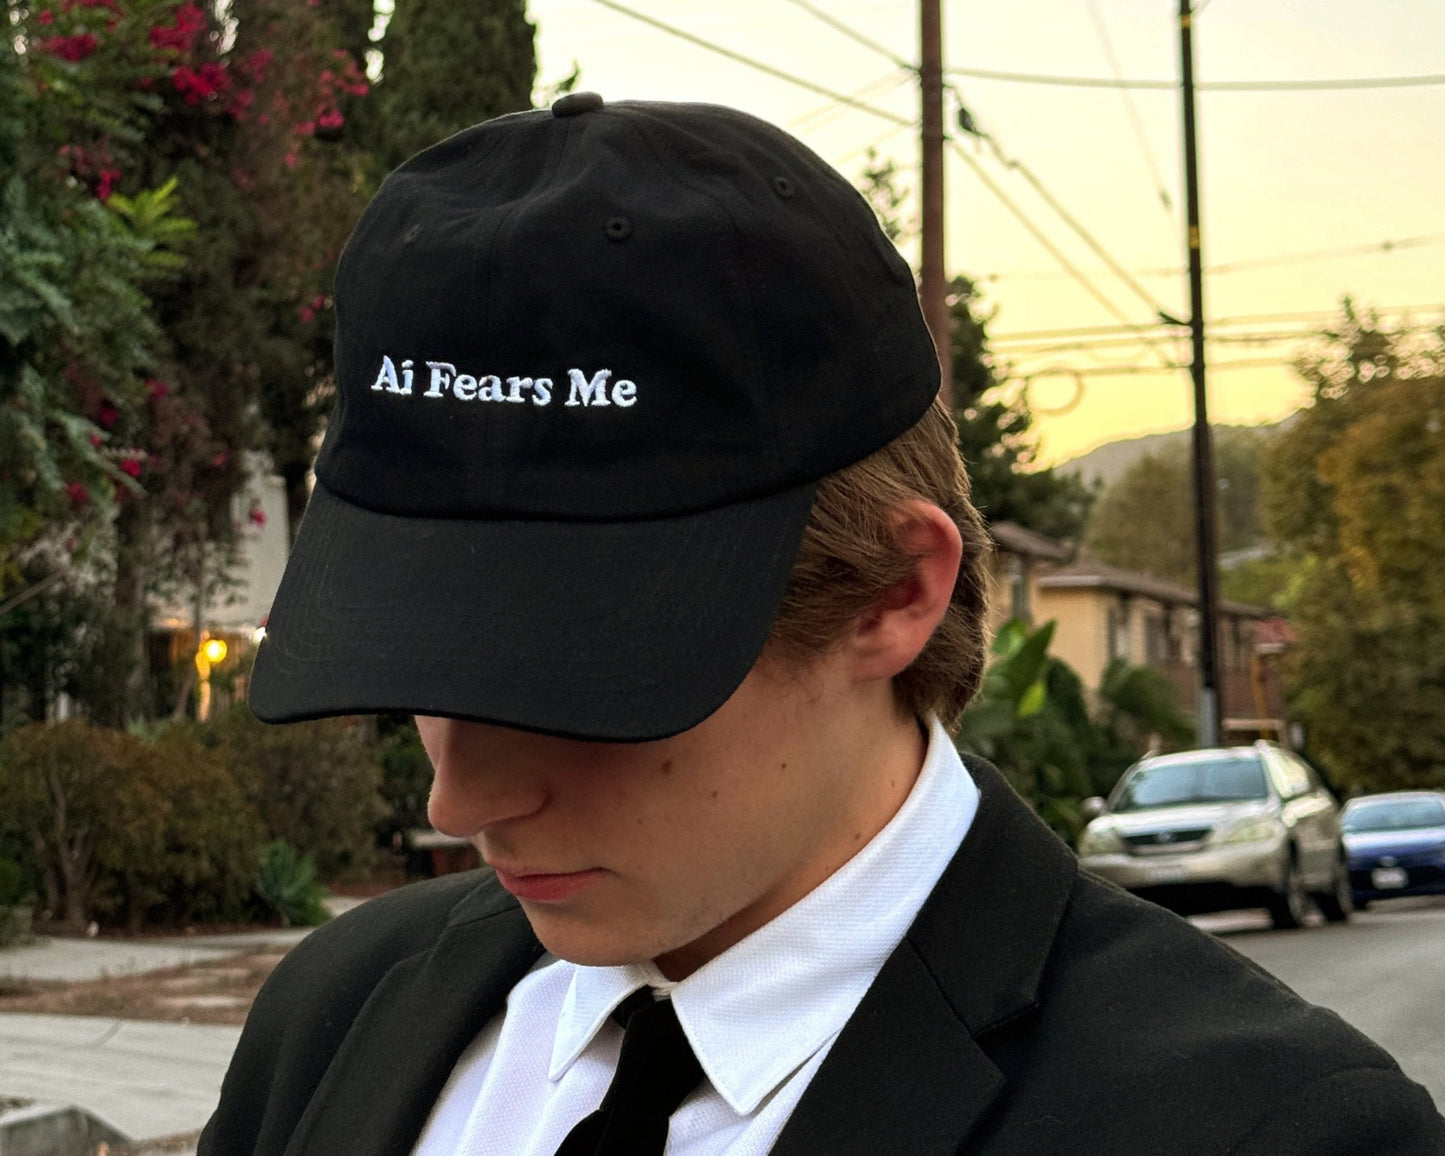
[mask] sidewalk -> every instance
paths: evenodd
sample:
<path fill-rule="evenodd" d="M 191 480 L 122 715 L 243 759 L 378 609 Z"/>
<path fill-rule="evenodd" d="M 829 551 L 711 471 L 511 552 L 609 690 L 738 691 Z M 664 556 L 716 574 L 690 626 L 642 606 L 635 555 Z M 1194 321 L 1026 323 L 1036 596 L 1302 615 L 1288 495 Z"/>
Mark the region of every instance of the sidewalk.
<path fill-rule="evenodd" d="M 81 1106 L 136 1141 L 192 1132 L 202 1127 L 215 1107 L 222 1079 L 242 1030 L 238 1027 L 124 1020 L 105 1017 L 0 1013 L 0 1094 Z M 265 945 L 290 947 L 311 930 L 302 928 L 156 940 L 46 938 L 32 945 L 0 949 L 0 980 L 53 980 L 69 982 L 137 974 L 224 958 Z M 335 897 L 326 902 L 333 915 L 358 904 L 359 900 Z"/>
<path fill-rule="evenodd" d="M 214 935 L 199 935 L 162 939 L 132 940 L 41 937 L 34 944 L 0 949 L 0 980 L 49 980 L 69 982 L 137 974 L 173 967 L 187 966 L 267 945 L 290 948 L 310 933 L 311 928 L 269 928 L 255 931 Z M 329 896 L 324 903 L 333 916 L 359 905 L 363 900 L 347 897 Z"/>
<path fill-rule="evenodd" d="M 242 1029 L 236 1027 L 155 1023 L 75 1016 L 0 1014 L 0 1087 L 6 1094 L 81 1106 L 135 1140 L 195 1131 L 203 1126 L 217 1103 L 221 1081 Z"/>

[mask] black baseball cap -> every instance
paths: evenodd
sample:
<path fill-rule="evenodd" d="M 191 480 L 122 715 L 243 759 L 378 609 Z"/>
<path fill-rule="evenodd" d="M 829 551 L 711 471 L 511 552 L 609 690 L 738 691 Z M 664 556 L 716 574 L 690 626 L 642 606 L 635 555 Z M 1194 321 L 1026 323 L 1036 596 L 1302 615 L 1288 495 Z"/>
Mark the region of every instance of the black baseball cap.
<path fill-rule="evenodd" d="M 850 183 L 793 137 L 745 113 L 711 105 L 620 102 L 585 93 L 472 127 L 411 158 L 387 179 L 352 234 L 336 274 L 337 403 L 315 467 L 316 483 L 257 654 L 249 701 L 268 722 L 387 710 L 465 718 L 576 738 L 642 742 L 682 732 L 724 703 L 756 662 L 778 611 L 820 479 L 880 448 L 920 420 L 939 390 L 938 364 L 909 269 Z"/>

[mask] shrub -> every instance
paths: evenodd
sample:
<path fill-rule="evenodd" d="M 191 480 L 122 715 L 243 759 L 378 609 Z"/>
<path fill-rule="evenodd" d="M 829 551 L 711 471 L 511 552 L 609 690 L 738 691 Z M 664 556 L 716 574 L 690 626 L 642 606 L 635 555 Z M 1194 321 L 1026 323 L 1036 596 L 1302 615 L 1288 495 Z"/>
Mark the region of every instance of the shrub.
<path fill-rule="evenodd" d="M 74 926 L 83 926 L 90 920 L 91 900 L 98 876 L 97 847 L 110 831 L 113 814 L 111 802 L 120 789 L 120 747 L 126 737 L 117 732 L 95 729 L 78 720 L 54 724 L 31 724 L 12 731 L 0 746 L 0 816 L 17 844 L 31 848 L 35 868 L 42 879 L 45 906 L 57 917 Z"/>
<path fill-rule="evenodd" d="M 98 855 L 107 885 L 96 897 L 97 914 L 113 922 L 123 914 L 133 930 L 147 922 L 174 923 L 239 920 L 250 915 L 255 848 L 261 840 L 260 823 L 222 756 L 204 746 L 189 727 L 163 730 L 151 740 L 132 741 L 125 746 L 124 789 L 115 800 L 115 824 Z"/>
<path fill-rule="evenodd" d="M 41 879 L 45 906 L 70 926 L 80 927 L 95 919 L 116 923 L 123 918 L 134 928 L 148 920 L 168 922 L 240 918 L 248 912 L 253 874 L 253 849 L 259 841 L 256 817 L 223 760 L 204 748 L 187 730 L 168 731 L 152 739 L 73 720 L 56 724 L 34 724 L 14 730 L 0 746 L 0 807 L 11 845 L 31 848 L 32 868 Z"/>
<path fill-rule="evenodd" d="M 323 904 L 325 889 L 317 882 L 315 865 L 309 856 L 300 855 L 292 845 L 283 840 L 274 840 L 259 850 L 260 869 L 255 882 L 255 892 L 264 907 L 279 918 L 285 926 L 316 926 L 330 918 Z"/>
<path fill-rule="evenodd" d="M 407 830 L 428 827 L 427 805 L 432 777 L 432 769 L 413 721 L 409 718 L 388 717 L 377 719 L 383 734 L 381 794 L 387 806 L 387 811 L 375 826 L 378 845 L 397 848 Z"/>
<path fill-rule="evenodd" d="M 265 840 L 284 840 L 314 861 L 317 872 L 324 879 L 353 878 L 368 874 L 377 863 L 373 826 L 387 809 L 379 793 L 381 774 L 378 754 L 364 723 L 343 718 L 278 726 L 263 725 L 245 706 L 238 706 L 215 725 L 211 734 L 260 818 Z"/>
<path fill-rule="evenodd" d="M 34 894 L 28 878 L 28 873 L 19 861 L 9 858 L 0 858 L 0 908 L 12 907 L 32 899 Z"/>

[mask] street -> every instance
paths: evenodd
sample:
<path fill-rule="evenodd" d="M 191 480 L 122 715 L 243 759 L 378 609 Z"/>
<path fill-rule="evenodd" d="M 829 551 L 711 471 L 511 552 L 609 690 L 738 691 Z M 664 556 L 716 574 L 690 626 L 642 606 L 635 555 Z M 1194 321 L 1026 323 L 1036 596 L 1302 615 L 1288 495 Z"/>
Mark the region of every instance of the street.
<path fill-rule="evenodd" d="M 1438 1106 L 1445 1110 L 1445 897 L 1390 900 L 1372 905 L 1369 911 L 1357 912 L 1346 925 L 1326 925 L 1316 921 L 1301 931 L 1272 931 L 1263 912 L 1235 912 L 1196 918 L 1192 921 L 1271 972 L 1308 1000 L 1334 1010 L 1393 1054 L 1407 1074 L 1430 1090 Z"/>

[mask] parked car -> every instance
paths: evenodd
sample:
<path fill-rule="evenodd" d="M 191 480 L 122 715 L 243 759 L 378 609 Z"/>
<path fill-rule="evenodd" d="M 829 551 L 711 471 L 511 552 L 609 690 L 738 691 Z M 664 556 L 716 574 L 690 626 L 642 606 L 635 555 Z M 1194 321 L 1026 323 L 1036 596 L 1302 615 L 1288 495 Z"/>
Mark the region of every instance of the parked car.
<path fill-rule="evenodd" d="M 1308 763 L 1294 753 L 1262 740 L 1248 747 L 1204 749 L 1147 757 L 1125 772 L 1107 801 L 1093 800 L 1093 809 L 1100 812 L 1081 835 L 1078 848 L 1082 866 L 1100 876 L 1182 914 L 1265 906 L 1276 928 L 1300 927 L 1313 900 L 1329 922 L 1347 921 L 1354 906 L 1337 803 Z"/>
<path fill-rule="evenodd" d="M 1348 853 L 1351 887 L 1356 905 L 1363 906 L 1376 899 L 1396 896 L 1445 893 L 1445 791 L 1401 791 L 1357 798 L 1347 803 L 1342 816 L 1345 845 Z"/>

